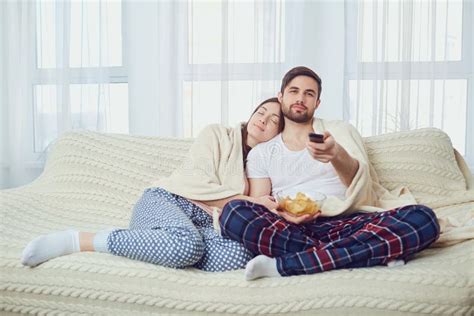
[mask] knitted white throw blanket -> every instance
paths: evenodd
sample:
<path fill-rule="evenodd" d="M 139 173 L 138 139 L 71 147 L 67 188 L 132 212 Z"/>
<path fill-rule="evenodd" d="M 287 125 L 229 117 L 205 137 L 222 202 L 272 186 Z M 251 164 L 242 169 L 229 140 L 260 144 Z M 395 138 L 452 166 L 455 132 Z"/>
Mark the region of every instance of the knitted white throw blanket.
<path fill-rule="evenodd" d="M 120 315 L 162 313 L 212 313 L 257 314 L 279 313 L 334 314 L 395 314 L 420 313 L 474 315 L 474 268 L 474 235 L 472 223 L 474 208 L 472 180 L 459 156 L 454 155 L 449 138 L 439 130 L 426 129 L 410 132 L 392 134 L 364 139 L 368 153 L 382 184 L 390 189 L 406 184 L 419 202 L 435 208 L 436 213 L 442 218 L 445 231 L 435 246 L 419 254 L 404 266 L 392 268 L 378 267 L 335 271 L 307 276 L 262 279 L 251 282 L 244 281 L 242 270 L 220 273 L 207 273 L 193 269 L 175 270 L 101 253 L 80 253 L 57 258 L 32 269 L 23 267 L 19 260 L 21 251 L 27 242 L 37 235 L 71 227 L 82 230 L 93 231 L 111 227 L 127 227 L 132 207 L 145 188 L 156 179 L 167 175 L 181 163 L 192 140 L 140 137 L 83 132 L 69 133 L 61 137 L 50 154 L 43 175 L 27 186 L 0 192 L 0 313 L 61 314 L 113 314 Z"/>

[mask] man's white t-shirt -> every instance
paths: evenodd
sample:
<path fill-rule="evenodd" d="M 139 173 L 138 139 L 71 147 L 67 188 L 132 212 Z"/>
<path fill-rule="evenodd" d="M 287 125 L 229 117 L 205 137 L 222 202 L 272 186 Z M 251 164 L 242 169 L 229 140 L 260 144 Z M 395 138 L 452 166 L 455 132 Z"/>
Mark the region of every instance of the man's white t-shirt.
<path fill-rule="evenodd" d="M 335 196 L 341 199 L 345 199 L 346 187 L 341 181 L 331 163 L 323 163 L 311 157 L 310 153 L 306 148 L 301 151 L 290 151 L 283 142 L 281 134 L 279 134 L 268 142 L 259 144 L 250 151 L 247 158 L 246 171 L 248 179 L 257 178 L 270 178 L 272 186 L 272 195 L 280 191 L 283 195 L 299 191 L 306 192 L 317 191 L 323 193 L 327 196 Z"/>

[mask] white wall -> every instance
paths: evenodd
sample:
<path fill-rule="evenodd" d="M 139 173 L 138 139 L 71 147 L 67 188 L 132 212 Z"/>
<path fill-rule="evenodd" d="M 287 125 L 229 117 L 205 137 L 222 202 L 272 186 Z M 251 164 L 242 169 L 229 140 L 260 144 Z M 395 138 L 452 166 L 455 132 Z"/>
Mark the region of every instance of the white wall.
<path fill-rule="evenodd" d="M 8 156 L 6 154 L 7 152 L 6 144 L 7 134 L 7 115 L 8 117 L 7 108 L 5 102 L 5 96 L 6 82 L 0 77 L 0 190 L 9 186 L 8 179 L 8 171 L 6 163 L 3 159 Z M 4 73 L 4 65 L 5 59 L 3 45 L 4 40 L 0 40 L 0 76 Z M 3 6 L 0 5 L 0 16 L 4 15 L 3 14 Z M 0 36 L 2 36 L 1 32 L 2 30 L 0 28 Z"/>
<path fill-rule="evenodd" d="M 468 105 L 470 105 L 468 109 L 468 119 L 470 122 L 474 122 L 474 75 L 472 75 L 474 72 L 474 58 L 471 57 L 471 71 L 470 86 L 468 86 Z M 466 154 L 470 157 L 474 157 L 474 143 L 467 143 L 466 146 Z M 471 8 L 470 13 L 471 24 L 474 28 L 474 0 L 467 3 Z M 471 52 L 467 54 L 474 55 L 474 32 L 471 32 Z M 467 131 L 468 135 L 474 135 L 474 124 L 467 124 L 469 130 Z M 474 161 L 470 161 L 469 164 L 470 169 L 474 177 Z"/>

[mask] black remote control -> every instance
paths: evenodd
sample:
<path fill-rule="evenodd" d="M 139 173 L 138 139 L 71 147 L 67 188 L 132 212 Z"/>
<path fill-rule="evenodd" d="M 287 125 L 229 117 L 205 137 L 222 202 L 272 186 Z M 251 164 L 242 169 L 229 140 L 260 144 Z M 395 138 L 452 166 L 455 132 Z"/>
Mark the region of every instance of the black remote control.
<path fill-rule="evenodd" d="M 311 142 L 320 143 L 324 143 L 324 135 L 312 132 L 308 134 Z"/>

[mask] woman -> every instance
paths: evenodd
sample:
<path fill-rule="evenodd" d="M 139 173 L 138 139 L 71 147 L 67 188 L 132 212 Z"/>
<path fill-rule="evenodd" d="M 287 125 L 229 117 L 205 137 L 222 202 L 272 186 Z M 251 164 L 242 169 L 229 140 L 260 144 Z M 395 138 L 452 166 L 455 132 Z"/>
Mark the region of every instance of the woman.
<path fill-rule="evenodd" d="M 80 251 L 92 251 L 105 252 L 142 261 L 175 268 L 191 266 L 207 271 L 223 271 L 242 268 L 254 256 L 238 242 L 220 236 L 213 228 L 212 214 L 223 208 L 226 203 L 235 199 L 244 200 L 268 206 L 274 203 L 269 196 L 254 198 L 248 196 L 248 184 L 245 174 L 245 163 L 247 155 L 251 148 L 258 144 L 269 140 L 283 130 L 284 121 L 280 105 L 277 98 L 272 98 L 263 102 L 256 108 L 248 122 L 233 129 L 217 125 L 210 125 L 201 132 L 192 146 L 185 163 L 167 178 L 159 180 L 154 187 L 146 189 L 142 196 L 135 205 L 130 224 L 128 229 L 115 229 L 93 233 L 70 230 L 57 232 L 40 236 L 30 242 L 23 251 L 21 262 L 25 265 L 33 267 L 52 258 Z"/>

